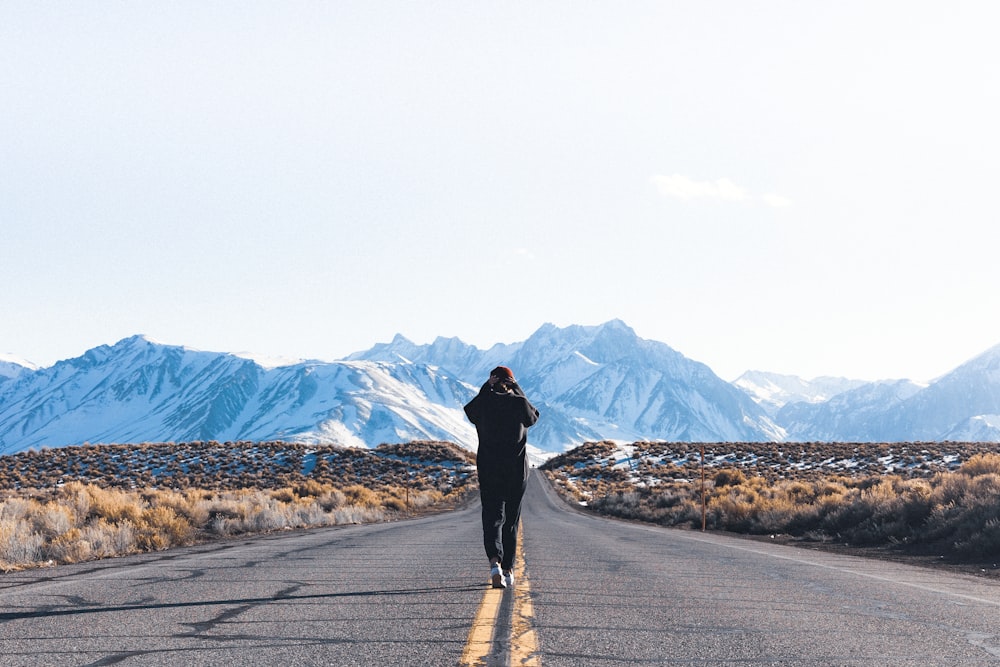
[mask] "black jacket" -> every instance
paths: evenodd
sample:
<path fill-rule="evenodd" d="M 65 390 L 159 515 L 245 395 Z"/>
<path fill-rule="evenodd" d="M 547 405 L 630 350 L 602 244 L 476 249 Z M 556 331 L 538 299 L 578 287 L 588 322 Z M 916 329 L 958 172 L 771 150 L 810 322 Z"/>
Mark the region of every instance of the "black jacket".
<path fill-rule="evenodd" d="M 477 463 L 481 485 L 520 483 L 527 479 L 528 467 L 526 452 L 527 429 L 538 421 L 539 412 L 527 399 L 522 389 L 514 382 L 509 383 L 510 393 L 494 393 L 487 381 L 478 394 L 464 408 L 466 415 L 476 427 L 479 440 Z"/>

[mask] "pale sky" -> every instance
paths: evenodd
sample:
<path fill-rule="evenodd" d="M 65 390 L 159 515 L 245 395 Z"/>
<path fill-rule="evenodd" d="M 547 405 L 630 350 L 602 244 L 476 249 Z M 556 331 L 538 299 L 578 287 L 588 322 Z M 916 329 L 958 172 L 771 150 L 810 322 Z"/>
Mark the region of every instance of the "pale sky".
<path fill-rule="evenodd" d="M 200 349 L 332 360 L 401 334 L 420 344 L 452 335 L 481 348 L 524 340 L 544 323 L 594 325 L 616 318 L 732 380 L 748 368 L 800 375 L 930 380 L 1000 343 L 1000 270 L 996 267 L 1000 171 L 1000 41 L 996 37 L 1000 6 L 991 1 L 583 2 L 53 2 L 1 0 L 0 10 L 0 349 L 44 366 L 134 334 Z"/>

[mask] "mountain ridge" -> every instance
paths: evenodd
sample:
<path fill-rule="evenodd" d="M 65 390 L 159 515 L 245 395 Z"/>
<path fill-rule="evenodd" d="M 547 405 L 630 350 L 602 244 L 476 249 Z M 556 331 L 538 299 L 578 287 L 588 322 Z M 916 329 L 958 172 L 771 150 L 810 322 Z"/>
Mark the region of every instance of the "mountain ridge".
<path fill-rule="evenodd" d="M 371 442 L 451 439 L 468 446 L 475 436 L 470 424 L 440 403 L 471 399 L 473 389 L 427 366 L 355 362 L 306 362 L 267 370 L 253 361 L 230 354 L 206 352 L 154 343 L 141 336 L 132 336 L 113 345 L 94 348 L 83 355 L 19 377 L 16 381 L 0 385 L 0 454 L 33 447 L 106 442 L 137 442 L 211 440 L 283 440 L 366 446 Z"/>
<path fill-rule="evenodd" d="M 528 434 L 531 447 L 554 453 L 588 441 L 760 442 L 765 441 L 910 441 L 972 438 L 1000 442 L 1000 344 L 922 387 L 906 380 L 870 382 L 825 376 L 811 380 L 752 370 L 731 383 L 721 379 L 707 366 L 660 342 L 641 338 L 620 319 L 598 325 L 542 326 L 524 341 L 480 349 L 453 337 L 438 336 L 431 344 L 417 345 L 402 335 L 336 361 L 300 360 L 259 360 L 255 355 L 211 352 L 162 343 L 137 334 L 41 369 L 0 361 L 0 454 L 36 447 L 105 442 L 272 440 L 371 447 L 382 443 L 415 440 L 449 440 L 474 451 L 477 437 L 461 410 L 496 364 L 510 366 L 543 417 Z"/>
<path fill-rule="evenodd" d="M 595 439 L 690 438 L 737 439 L 759 441 L 782 436 L 781 431 L 747 396 L 716 376 L 705 364 L 688 359 L 662 342 L 641 339 L 624 322 L 616 319 L 596 326 L 572 325 L 561 329 L 547 322 L 521 343 L 494 346 L 484 351 L 451 338 L 446 346 L 438 339 L 430 345 L 416 346 L 398 335 L 390 345 L 379 345 L 347 358 L 388 361 L 402 357 L 450 369 L 475 387 L 485 379 L 491 368 L 501 363 L 514 369 L 520 383 L 544 416 L 529 434 L 529 441 L 549 451 L 559 451 L 567 445 Z M 699 409 L 686 409 L 693 400 Z"/>

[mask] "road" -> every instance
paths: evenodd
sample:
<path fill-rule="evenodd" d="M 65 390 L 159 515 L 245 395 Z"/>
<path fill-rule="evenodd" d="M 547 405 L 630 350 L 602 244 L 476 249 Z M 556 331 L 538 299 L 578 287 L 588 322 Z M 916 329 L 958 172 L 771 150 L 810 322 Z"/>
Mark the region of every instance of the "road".
<path fill-rule="evenodd" d="M 555 666 L 638 665 L 1000 665 L 1000 585 L 989 580 L 684 530 L 673 530 L 596 518 L 569 509 L 534 475 L 525 501 L 523 554 L 516 591 L 490 591 L 478 523 L 478 507 L 408 521 L 292 532 L 117 559 L 0 576 L 0 665 L 400 665 L 515 664 Z M 476 628 L 496 631 L 480 636 L 481 656 L 474 651 Z"/>
<path fill-rule="evenodd" d="M 536 629 L 545 666 L 646 665 L 869 665 L 878 667 L 984 665 L 1000 665 L 1000 585 L 992 581 L 898 564 L 836 555 L 694 531 L 670 530 L 568 513 L 550 490 L 536 483 L 524 516 L 526 569 L 530 577 Z"/>

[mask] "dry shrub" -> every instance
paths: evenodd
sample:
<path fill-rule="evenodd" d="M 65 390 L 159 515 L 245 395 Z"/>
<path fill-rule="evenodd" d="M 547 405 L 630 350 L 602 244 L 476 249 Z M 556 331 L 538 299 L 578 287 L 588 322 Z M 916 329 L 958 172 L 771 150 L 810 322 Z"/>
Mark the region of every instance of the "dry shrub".
<path fill-rule="evenodd" d="M 357 524 L 381 521 L 385 520 L 385 514 L 382 510 L 370 507 L 351 505 L 334 510 L 332 513 L 334 520 L 334 524 Z"/>
<path fill-rule="evenodd" d="M 1000 517 L 996 516 L 997 507 L 993 507 L 994 517 L 987 519 L 980 529 L 975 529 L 966 537 L 955 542 L 955 549 L 961 555 L 971 558 L 996 557 L 1000 552 Z"/>
<path fill-rule="evenodd" d="M 857 501 L 865 518 L 857 531 L 847 531 L 848 536 L 855 542 L 869 544 L 912 540 L 918 533 L 920 527 L 931 513 L 930 488 L 923 480 L 905 480 L 893 475 L 882 480 L 862 493 Z"/>
<path fill-rule="evenodd" d="M 405 498 L 387 497 L 382 502 L 383 507 L 394 512 L 404 512 L 408 510 L 408 504 Z"/>
<path fill-rule="evenodd" d="M 245 494 L 241 493 L 235 494 L 225 494 L 225 496 L 215 496 L 199 502 L 198 504 L 200 508 L 208 517 L 208 522 L 213 522 L 222 519 L 226 520 L 235 519 L 241 519 L 245 518 L 248 512 L 249 508 L 244 499 Z"/>
<path fill-rule="evenodd" d="M 960 505 L 969 494 L 974 478 L 964 474 L 939 474 L 933 479 L 934 487 L 933 498 L 936 506 Z"/>
<path fill-rule="evenodd" d="M 90 500 L 90 510 L 88 516 L 105 519 L 109 523 L 113 524 L 127 521 L 134 524 L 138 522 L 142 514 L 144 502 L 138 495 L 113 488 L 104 488 L 92 485 L 86 486 L 86 492 Z"/>
<path fill-rule="evenodd" d="M 364 507 L 376 507 L 381 504 L 380 500 L 375 492 L 361 485 L 351 485 L 341 490 L 349 504 Z"/>
<path fill-rule="evenodd" d="M 33 504 L 31 500 L 23 498 L 14 497 L 6 500 L 0 503 L 0 521 L 6 520 L 9 521 L 19 521 L 23 520 L 30 514 Z"/>
<path fill-rule="evenodd" d="M 0 569 L 10 569 L 27 564 L 31 564 L 41 560 L 44 537 L 36 532 L 32 531 L 29 523 L 21 519 L 0 518 Z"/>
<path fill-rule="evenodd" d="M 212 501 L 210 512 L 212 518 L 208 525 L 212 532 L 222 535 L 230 535 L 267 532 L 306 525 L 297 518 L 299 510 L 303 505 L 297 503 L 293 493 L 291 501 L 284 501 L 281 493 L 277 499 L 273 493 L 249 490 L 232 495 L 226 494 L 221 498 Z"/>
<path fill-rule="evenodd" d="M 151 551 L 189 544 L 194 533 L 194 529 L 186 519 L 180 516 L 172 509 L 166 506 L 156 506 L 143 511 L 142 515 L 136 527 L 136 543 L 138 548 L 143 551 Z"/>
<path fill-rule="evenodd" d="M 714 483 L 716 487 L 734 486 L 738 486 L 746 483 L 747 479 L 745 474 L 740 469 L 722 469 L 715 474 L 714 479 Z"/>
<path fill-rule="evenodd" d="M 391 515 L 458 499 L 466 490 L 470 472 L 467 464 L 460 470 L 408 461 L 406 476 L 393 475 L 392 467 L 400 464 L 371 453 L 337 449 L 336 456 L 348 462 L 339 475 L 355 478 L 361 469 L 353 467 L 361 462 L 378 486 L 372 488 L 356 483 L 341 486 L 284 472 L 266 481 L 257 472 L 243 473 L 241 479 L 255 479 L 262 485 L 233 489 L 231 478 L 215 489 L 158 489 L 147 485 L 142 492 L 110 486 L 121 481 L 101 472 L 104 487 L 73 480 L 54 488 L 31 491 L 43 501 L 14 496 L 0 503 L 0 568 L 36 566 L 47 560 L 67 563 L 189 544 L 218 535 L 252 534 L 299 527 L 382 521 Z M 442 447 L 432 443 L 419 451 L 436 461 L 454 461 L 453 447 Z M 104 457 L 116 453 L 144 454 L 144 448 L 100 447 L 74 450 Z M 279 444 L 273 448 L 287 454 L 286 467 L 301 471 L 301 458 L 295 446 Z M 96 465 L 81 466 L 78 455 L 59 467 L 63 470 L 105 469 Z M 330 465 L 320 458 L 316 469 L 334 473 Z M 154 448 L 175 455 L 178 448 L 171 445 Z M 384 452 L 393 457 L 407 449 L 398 447 Z M 177 468 L 172 479 L 181 479 L 176 459 L 167 466 Z M 222 448 L 224 454 L 240 453 L 240 448 Z M 393 479 L 406 481 L 410 488 L 388 482 Z M 52 456 L 66 456 L 66 450 L 53 450 Z M 199 451 L 208 461 L 215 453 Z M 205 477 L 215 474 L 206 466 Z M 238 469 L 250 468 L 242 462 Z"/>
<path fill-rule="evenodd" d="M 862 545 L 938 545 L 942 552 L 965 558 L 995 557 L 1000 550 L 1000 454 L 979 452 L 967 458 L 959 470 L 935 473 L 924 462 L 929 455 L 939 456 L 941 452 L 920 450 L 896 458 L 911 465 L 904 474 L 823 475 L 816 469 L 803 476 L 789 467 L 779 476 L 773 468 L 754 467 L 760 474 L 752 475 L 737 467 L 715 468 L 706 486 L 708 527 L 752 533 L 785 533 L 820 540 L 835 540 Z M 701 494 L 700 470 L 691 464 L 690 450 L 683 466 L 639 459 L 632 472 L 635 476 L 624 478 L 622 470 L 610 468 L 615 464 L 614 452 L 601 442 L 573 450 L 542 466 L 558 492 L 572 502 L 586 501 L 592 509 L 605 514 L 663 524 L 700 526 Z M 857 446 L 853 454 L 876 462 L 885 452 L 884 446 Z M 664 446 L 636 443 L 637 454 L 663 456 L 669 453 Z"/>
<path fill-rule="evenodd" d="M 996 454 L 976 454 L 963 463 L 959 470 L 963 474 L 972 477 L 988 474 L 1000 474 L 1000 455 Z"/>
<path fill-rule="evenodd" d="M 307 504 L 301 502 L 295 506 L 291 518 L 292 524 L 296 527 L 301 527 L 331 525 L 330 515 L 315 501 Z"/>
<path fill-rule="evenodd" d="M 84 561 L 92 557 L 92 552 L 90 543 L 84 540 L 82 532 L 79 528 L 74 528 L 52 539 L 44 548 L 45 555 L 56 563 L 71 563 Z"/>
<path fill-rule="evenodd" d="M 1000 549 L 1000 528 L 997 524 L 1000 513 L 1000 475 L 989 471 L 971 478 L 964 471 L 951 475 L 945 475 L 932 495 L 935 504 L 925 527 L 926 540 L 950 542 L 957 553 L 962 556 L 972 558 L 995 556 Z"/>
<path fill-rule="evenodd" d="M 240 533 L 261 533 L 293 527 L 286 503 L 271 502 L 256 505 L 241 527 Z"/>
<path fill-rule="evenodd" d="M 390 486 L 381 490 L 381 498 L 380 505 L 386 509 L 395 512 L 405 512 L 418 506 L 427 506 L 422 503 L 433 504 L 426 502 L 432 498 L 441 499 L 441 494 L 433 490 L 419 490 L 396 486 Z"/>
<path fill-rule="evenodd" d="M 92 556 L 99 558 L 123 555 L 136 552 L 137 546 L 134 524 L 127 520 L 117 523 L 113 523 L 102 517 L 84 527 L 81 532 L 81 540 L 88 544 Z"/>
<path fill-rule="evenodd" d="M 713 526 L 728 530 L 747 532 L 751 530 L 756 509 L 752 501 L 735 493 L 729 493 L 721 496 L 713 497 L 710 502 L 710 510 Z"/>
<path fill-rule="evenodd" d="M 295 486 L 293 490 L 296 495 L 301 498 L 315 498 L 320 497 L 327 493 L 331 487 L 312 479 L 310 479 Z"/>
<path fill-rule="evenodd" d="M 157 491 L 150 493 L 146 499 L 147 505 L 168 508 L 174 512 L 179 518 L 183 518 L 191 526 L 203 526 L 209 522 L 209 513 L 204 501 L 212 497 L 212 493 L 195 489 L 189 489 L 182 493 L 170 490 Z"/>
<path fill-rule="evenodd" d="M 833 498 L 839 500 L 847 493 L 847 487 L 846 483 L 851 481 L 837 476 L 825 479 L 820 479 L 813 483 L 817 497 L 824 499 L 828 499 Z"/>
<path fill-rule="evenodd" d="M 77 482 L 71 482 L 66 484 L 58 491 L 55 499 L 58 504 L 70 510 L 74 517 L 74 523 L 78 526 L 82 525 L 90 514 L 91 506 L 91 497 L 87 489 L 87 485 Z"/>
<path fill-rule="evenodd" d="M 346 504 L 347 500 L 346 496 L 340 491 L 334 488 L 330 488 L 327 492 L 323 493 L 316 501 L 325 512 L 329 512 Z"/>
<path fill-rule="evenodd" d="M 283 503 L 291 503 L 296 502 L 297 496 L 294 490 L 289 488 L 280 489 L 274 490 L 270 493 L 270 497 L 273 499 Z"/>
<path fill-rule="evenodd" d="M 415 494 L 411 493 L 409 497 L 409 507 L 406 509 L 423 509 L 437 505 L 445 501 L 445 497 L 441 492 L 434 490 L 427 490 Z"/>
<path fill-rule="evenodd" d="M 52 539 L 66 533 L 76 527 L 76 518 L 71 509 L 60 505 L 54 501 L 50 501 L 43 506 L 39 506 L 34 515 L 34 528 L 47 539 Z"/>

